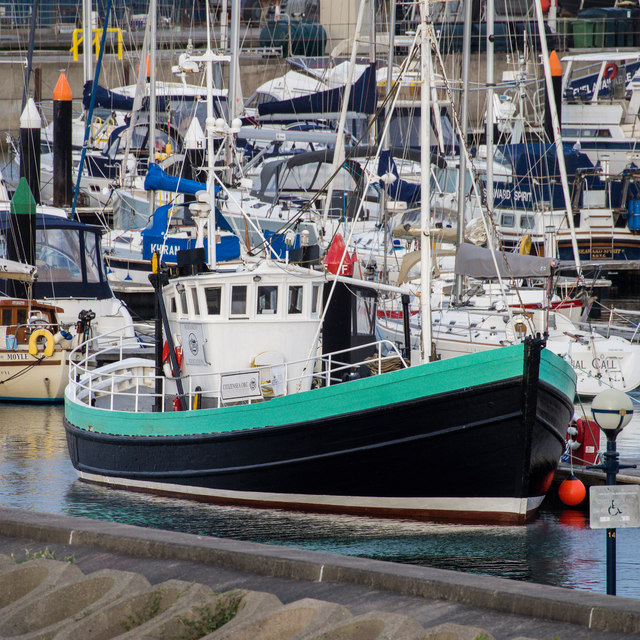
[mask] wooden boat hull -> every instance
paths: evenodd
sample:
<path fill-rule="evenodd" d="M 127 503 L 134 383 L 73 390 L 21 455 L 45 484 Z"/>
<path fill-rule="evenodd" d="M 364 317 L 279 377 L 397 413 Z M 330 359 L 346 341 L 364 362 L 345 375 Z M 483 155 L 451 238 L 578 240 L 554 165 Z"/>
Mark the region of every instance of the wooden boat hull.
<path fill-rule="evenodd" d="M 573 413 L 574 373 L 563 361 L 530 341 L 525 345 L 433 363 L 250 405 L 184 412 L 148 414 L 110 411 L 77 404 L 68 394 L 65 421 L 70 457 L 82 480 L 127 489 L 215 502 L 315 511 L 344 512 L 380 516 L 469 521 L 525 522 L 536 510 L 548 489 L 564 446 L 566 427 Z"/>
<path fill-rule="evenodd" d="M 69 351 L 55 350 L 52 357 L 34 356 L 30 355 L 26 349 L 18 350 L 0 351 L 0 401 L 17 402 L 62 402 L 69 375 Z"/>

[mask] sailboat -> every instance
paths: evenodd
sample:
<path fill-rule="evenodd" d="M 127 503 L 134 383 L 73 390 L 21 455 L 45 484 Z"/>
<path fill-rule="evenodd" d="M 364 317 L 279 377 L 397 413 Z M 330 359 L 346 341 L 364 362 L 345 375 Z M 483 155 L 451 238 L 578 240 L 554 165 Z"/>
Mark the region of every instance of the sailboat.
<path fill-rule="evenodd" d="M 564 445 L 566 427 L 572 415 L 576 377 L 568 364 L 544 348 L 544 340 L 535 337 L 502 349 L 431 363 L 425 348 L 420 363 L 411 367 L 392 346 L 374 340 L 376 288 L 384 286 L 335 275 L 287 261 L 261 260 L 230 267 L 217 265 L 214 242 L 209 244 L 206 254 L 202 247 L 178 255 L 178 267 L 170 273 L 161 272 L 156 258 L 155 280 L 164 330 L 167 364 L 129 358 L 93 370 L 85 357 L 73 365 L 65 399 L 65 428 L 71 461 L 82 481 L 117 488 L 226 504 L 405 518 L 524 523 L 534 515 L 549 487 Z M 422 3 L 422 51 L 428 56 L 428 4 Z M 216 220 L 209 217 L 210 236 Z"/>

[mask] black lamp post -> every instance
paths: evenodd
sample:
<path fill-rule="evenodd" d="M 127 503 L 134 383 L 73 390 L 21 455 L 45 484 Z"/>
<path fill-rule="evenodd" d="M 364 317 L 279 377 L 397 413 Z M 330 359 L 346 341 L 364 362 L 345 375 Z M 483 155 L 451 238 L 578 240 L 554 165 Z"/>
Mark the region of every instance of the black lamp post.
<path fill-rule="evenodd" d="M 618 390 L 608 389 L 598 394 L 593 400 L 591 410 L 594 419 L 598 425 L 604 432 L 607 438 L 607 449 L 603 456 L 603 464 L 592 466 L 588 468 L 605 470 L 606 476 L 606 485 L 616 485 L 616 475 L 620 469 L 636 467 L 633 465 L 619 465 L 619 454 L 616 449 L 616 437 L 630 421 L 633 414 L 633 404 L 631 398 L 626 394 Z M 607 544 L 606 551 L 607 577 L 606 582 L 608 595 L 616 595 L 616 528 L 606 528 Z"/>

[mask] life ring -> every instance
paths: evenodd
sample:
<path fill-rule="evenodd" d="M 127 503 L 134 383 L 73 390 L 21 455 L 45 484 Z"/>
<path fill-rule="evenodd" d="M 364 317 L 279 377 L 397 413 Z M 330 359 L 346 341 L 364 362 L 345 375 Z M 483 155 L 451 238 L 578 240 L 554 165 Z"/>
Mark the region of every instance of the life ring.
<path fill-rule="evenodd" d="M 169 348 L 168 342 L 165 340 L 163 347 L 163 355 L 162 353 L 163 370 L 166 378 L 175 377 L 180 374 L 179 373 L 182 367 L 183 355 L 182 350 L 179 346 L 175 348 L 176 361 L 177 359 L 178 372 L 174 372 L 170 361 Z"/>
<path fill-rule="evenodd" d="M 617 77 L 618 73 L 618 66 L 614 62 L 610 62 L 605 65 L 603 76 L 603 78 L 609 80 L 613 81 Z"/>
<path fill-rule="evenodd" d="M 531 251 L 532 244 L 532 240 L 530 234 L 525 234 L 522 238 L 519 244 L 519 255 L 529 255 Z"/>
<path fill-rule="evenodd" d="M 32 333 L 29 339 L 28 350 L 30 355 L 34 356 L 38 354 L 38 338 L 42 337 L 46 337 L 46 346 L 44 350 L 44 357 L 50 357 L 53 355 L 55 347 L 55 340 L 53 335 L 48 329 L 38 329 Z"/>
<path fill-rule="evenodd" d="M 530 318 L 522 314 L 514 315 L 512 319 L 508 321 L 505 327 L 505 337 L 509 343 L 521 342 L 527 335 L 534 335 L 534 330 Z"/>
<path fill-rule="evenodd" d="M 584 439 L 584 427 L 583 420 L 580 419 L 572 421 L 567 428 L 567 446 L 573 451 L 574 451 L 581 447 Z"/>

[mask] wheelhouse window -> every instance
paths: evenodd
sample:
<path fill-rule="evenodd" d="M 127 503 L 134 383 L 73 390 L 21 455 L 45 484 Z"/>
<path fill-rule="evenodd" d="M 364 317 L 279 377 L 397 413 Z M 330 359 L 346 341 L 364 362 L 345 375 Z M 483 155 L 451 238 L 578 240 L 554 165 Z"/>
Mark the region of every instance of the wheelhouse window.
<path fill-rule="evenodd" d="M 247 311 L 247 285 L 237 285 L 232 287 L 231 296 L 231 315 L 246 315 Z"/>
<path fill-rule="evenodd" d="M 194 314 L 196 315 L 200 315 L 199 303 L 198 298 L 198 292 L 197 288 L 193 287 L 195 288 L 191 288 L 192 295 L 192 299 Z"/>
<path fill-rule="evenodd" d="M 535 226 L 535 221 L 534 216 L 530 215 L 522 215 L 520 219 L 520 228 L 525 229 L 533 229 Z"/>
<path fill-rule="evenodd" d="M 301 314 L 303 309 L 303 287 L 299 285 L 290 286 L 288 292 L 288 314 Z"/>
<path fill-rule="evenodd" d="M 376 316 L 376 299 L 368 293 L 357 291 L 355 301 L 356 306 L 354 320 L 354 327 L 356 335 L 373 335 L 375 332 Z"/>
<path fill-rule="evenodd" d="M 205 295 L 207 307 L 207 313 L 210 315 L 220 315 L 221 311 L 221 287 L 209 287 L 205 289 Z"/>
<path fill-rule="evenodd" d="M 170 312 L 174 314 L 177 313 L 176 297 L 172 296 L 169 299 L 169 304 Z"/>
<path fill-rule="evenodd" d="M 313 285 L 312 291 L 311 312 L 313 314 L 318 314 L 320 310 L 320 285 Z"/>
<path fill-rule="evenodd" d="M 188 310 L 187 295 L 186 290 L 184 287 L 179 291 L 180 299 L 181 313 L 186 315 L 188 314 Z"/>
<path fill-rule="evenodd" d="M 505 227 L 514 227 L 515 225 L 515 216 L 512 214 L 502 214 L 501 217 L 501 225 Z"/>
<path fill-rule="evenodd" d="M 263 286 L 258 286 L 257 307 L 257 315 L 266 314 L 273 314 L 277 313 L 278 286 L 269 286 L 265 285 Z"/>

